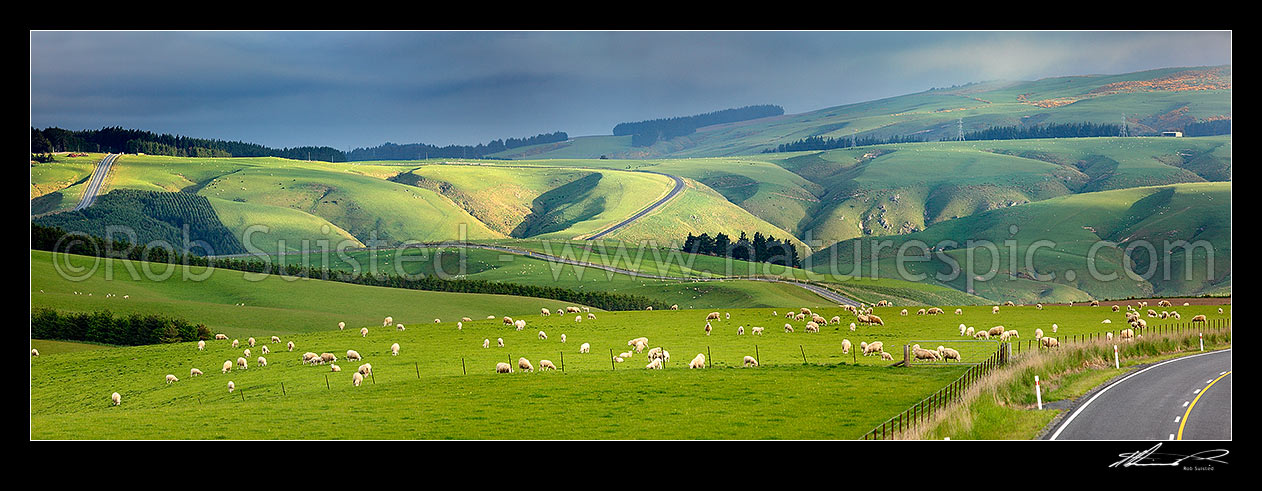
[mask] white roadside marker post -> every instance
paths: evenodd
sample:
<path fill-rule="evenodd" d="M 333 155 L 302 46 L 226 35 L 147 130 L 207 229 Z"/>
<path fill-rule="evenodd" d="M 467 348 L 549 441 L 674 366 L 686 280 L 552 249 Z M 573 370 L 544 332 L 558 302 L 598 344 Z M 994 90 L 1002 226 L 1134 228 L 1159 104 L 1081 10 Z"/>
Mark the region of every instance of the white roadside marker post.
<path fill-rule="evenodd" d="M 1115 369 L 1120 369 L 1119 352 L 1118 345 L 1114 344 L 1115 365 Z"/>
<path fill-rule="evenodd" d="M 1203 333 L 1198 333 L 1198 335 L 1200 346 L 1200 351 L 1204 351 Z"/>
<path fill-rule="evenodd" d="M 1041 389 L 1039 381 L 1039 377 L 1037 375 L 1034 377 L 1036 388 L 1036 398 L 1039 410 L 1042 410 L 1041 393 Z"/>

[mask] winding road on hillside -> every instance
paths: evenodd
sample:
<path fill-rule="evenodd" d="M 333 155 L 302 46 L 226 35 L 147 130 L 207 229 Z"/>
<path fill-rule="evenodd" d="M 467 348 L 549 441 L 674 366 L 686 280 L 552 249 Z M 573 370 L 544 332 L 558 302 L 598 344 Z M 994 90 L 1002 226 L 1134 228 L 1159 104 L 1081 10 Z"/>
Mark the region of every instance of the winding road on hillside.
<path fill-rule="evenodd" d="M 1232 440 L 1231 404 L 1232 398 L 1232 349 L 1226 349 L 1172 359 L 1139 370 L 1099 389 L 1064 418 L 1047 439 L 1053 440 Z"/>
<path fill-rule="evenodd" d="M 105 178 L 107 176 L 111 166 L 120 155 L 111 153 L 106 155 L 97 165 L 87 185 L 80 202 L 72 211 L 79 211 L 89 207 L 95 202 Z"/>
<path fill-rule="evenodd" d="M 598 269 L 631 276 L 651 279 L 675 281 L 716 281 L 735 280 L 758 281 L 789 284 L 808 290 L 825 299 L 838 304 L 858 306 L 860 302 L 844 296 L 830 289 L 816 284 L 779 278 L 750 276 L 700 277 L 683 277 L 656 275 L 600 264 L 576 260 L 564 257 L 527 250 L 502 246 L 468 243 L 441 242 L 437 243 L 410 243 L 408 247 L 426 246 L 449 247 L 465 247 L 482 249 L 529 257 L 551 262 Z M 350 248 L 338 250 L 342 252 L 351 252 L 373 250 L 387 250 L 395 247 L 379 247 L 375 248 Z M 239 258 L 256 256 L 256 254 L 246 253 L 240 254 L 210 256 L 214 258 Z M 307 251 L 307 253 L 315 253 L 320 251 Z"/>
<path fill-rule="evenodd" d="M 677 176 L 650 171 L 638 171 L 642 172 L 666 176 L 674 180 L 674 188 L 664 197 L 628 218 L 587 238 L 586 240 L 594 240 L 599 239 L 610 233 L 615 231 L 646 215 L 664 204 L 683 191 L 685 185 L 683 180 Z"/>

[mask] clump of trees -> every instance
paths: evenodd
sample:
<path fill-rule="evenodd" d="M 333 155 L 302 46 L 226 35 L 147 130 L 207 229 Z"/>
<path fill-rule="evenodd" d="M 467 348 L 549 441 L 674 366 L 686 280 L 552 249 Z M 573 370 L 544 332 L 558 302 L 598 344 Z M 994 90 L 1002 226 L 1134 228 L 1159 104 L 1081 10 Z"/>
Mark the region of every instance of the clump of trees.
<path fill-rule="evenodd" d="M 756 232 L 751 240 L 743 230 L 736 241 L 732 241 L 728 235 L 721 232 L 711 236 L 706 232 L 697 237 L 689 233 L 682 246 L 682 251 L 694 254 L 702 254 L 753 262 L 760 262 L 795 267 L 801 267 L 801 260 L 795 247 L 790 240 L 782 240 Z"/>
<path fill-rule="evenodd" d="M 299 160 L 317 160 L 334 162 L 346 160 L 342 152 L 334 148 L 308 146 L 277 149 L 246 142 L 194 138 L 116 127 L 106 127 L 99 130 L 87 130 L 75 131 L 52 127 L 40 130 L 32 127 L 31 153 L 74 151 L 79 152 L 139 153 L 185 157 L 278 157 Z"/>
<path fill-rule="evenodd" d="M 756 105 L 689 116 L 668 118 L 618 124 L 613 129 L 613 135 L 618 136 L 632 135 L 632 146 L 642 147 L 649 146 L 659 140 L 666 140 L 694 133 L 700 127 L 782 115 L 784 111 L 782 107 L 775 105 Z"/>
<path fill-rule="evenodd" d="M 49 308 L 35 308 L 31 315 L 31 337 L 35 339 L 66 340 L 129 346 L 211 340 L 214 334 L 203 324 L 193 324 L 181 318 L 151 314 L 135 314 L 116 316 L 108 311 L 84 312 L 62 312 Z"/>
<path fill-rule="evenodd" d="M 388 142 L 377 147 L 357 148 L 347 153 L 346 158 L 352 161 L 391 160 L 413 160 L 425 158 L 484 158 L 489 155 L 518 147 L 565 141 L 569 139 L 568 134 L 562 131 L 525 138 L 509 138 L 504 140 L 496 139 L 486 144 L 470 145 L 450 145 L 441 147 L 434 145 L 421 143 L 405 144 L 401 145 Z"/>

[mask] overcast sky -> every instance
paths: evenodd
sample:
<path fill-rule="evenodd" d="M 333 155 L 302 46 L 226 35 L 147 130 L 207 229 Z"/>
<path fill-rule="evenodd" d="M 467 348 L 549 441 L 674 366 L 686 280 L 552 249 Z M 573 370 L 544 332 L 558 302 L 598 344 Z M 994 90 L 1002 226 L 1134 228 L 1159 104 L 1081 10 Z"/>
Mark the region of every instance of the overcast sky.
<path fill-rule="evenodd" d="M 1131 72 L 1153 68 L 1231 64 L 1231 31 L 1097 32 L 879 32 L 718 31 L 612 32 L 528 31 L 522 32 L 276 31 L 31 31 L 31 125 L 37 128 L 96 129 L 113 126 L 203 138 L 246 141 L 273 147 L 330 146 L 343 150 L 392 143 L 469 144 L 562 131 L 572 136 L 608 135 L 616 123 L 695 114 L 755 104 L 777 104 L 792 114 L 988 79 L 1029 80 L 1052 76 Z"/>

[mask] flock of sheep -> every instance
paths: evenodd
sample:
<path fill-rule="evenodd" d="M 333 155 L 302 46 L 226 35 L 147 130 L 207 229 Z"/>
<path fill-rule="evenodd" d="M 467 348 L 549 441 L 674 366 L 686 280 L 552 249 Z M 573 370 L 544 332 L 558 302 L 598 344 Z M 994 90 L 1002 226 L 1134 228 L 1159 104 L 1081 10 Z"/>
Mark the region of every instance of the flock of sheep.
<path fill-rule="evenodd" d="M 640 337 L 627 341 L 628 349 L 612 357 L 615 363 L 628 362 L 634 355 L 647 352 L 645 369 L 662 369 L 670 359 L 669 351 L 660 346 L 649 348 L 648 337 Z M 841 315 L 826 318 L 804 307 L 787 313 L 782 317 L 796 321 L 805 321 L 804 332 L 817 333 L 823 325 L 842 325 Z M 1006 341 L 1021 338 L 1017 329 L 1007 329 L 1001 325 L 982 330 L 959 323 L 959 336 L 977 339 L 995 339 Z M 940 345 L 935 349 L 926 349 L 915 343 L 910 351 L 914 360 L 945 361 L 963 361 L 959 350 Z M 867 325 L 884 325 L 883 320 L 871 312 L 873 307 L 890 306 L 888 302 L 882 301 L 873 305 L 841 306 L 854 316 L 855 321 L 849 324 L 849 331 L 856 331 L 856 323 Z M 1131 341 L 1137 337 L 1136 331 L 1148 327 L 1139 310 L 1147 307 L 1147 301 L 1126 306 L 1126 320 L 1131 327 L 1118 332 L 1120 340 Z M 303 365 L 328 365 L 331 372 L 341 372 L 338 356 L 332 353 L 304 352 L 299 359 Z M 252 350 L 259 343 L 251 336 L 246 341 L 241 357 L 223 362 L 221 373 L 227 374 L 234 370 L 248 370 Z M 536 367 L 528 358 L 520 357 L 515 368 L 510 363 L 498 362 L 495 367 L 495 373 L 534 372 Z M 892 361 L 894 356 L 885 351 L 882 341 L 864 342 L 857 347 L 864 356 L 875 356 Z M 595 315 L 586 307 L 571 306 L 555 310 L 556 314 L 576 313 L 575 322 L 580 324 L 584 319 L 595 320 Z M 713 322 L 730 321 L 731 313 L 710 312 L 705 317 L 704 335 L 709 337 L 714 330 Z M 372 364 L 362 363 L 352 375 L 351 382 L 356 387 L 361 385 L 365 377 L 372 375 Z M 1044 336 L 1043 329 L 1034 330 L 1034 339 L 1046 348 L 1060 345 L 1055 337 Z M 1181 318 L 1179 312 L 1171 310 L 1158 312 L 1154 309 L 1146 309 L 1148 318 Z M 505 316 L 502 323 L 522 332 L 526 327 L 526 321 Z M 699 352 L 688 364 L 690 369 L 706 368 L 706 356 Z M 942 315 L 946 312 L 937 306 L 918 309 L 916 315 Z M 392 317 L 386 316 L 381 325 L 386 328 L 393 326 L 399 333 L 407 328 L 402 324 L 396 324 Z M 345 361 L 363 362 L 363 356 L 354 349 L 345 351 Z M 550 360 L 541 359 L 538 363 L 540 371 L 556 370 L 557 366 Z M 745 355 L 741 363 L 746 367 L 758 367 L 757 357 Z M 853 346 L 849 339 L 842 339 L 842 353 L 849 353 Z M 268 367 L 268 360 L 260 354 L 255 360 L 258 367 Z M 763 335 L 765 329 L 761 326 L 750 326 L 751 335 Z M 121 395 L 115 391 L 111 396 L 112 405 L 121 405 Z M 589 354 L 592 346 L 585 342 L 580 345 L 580 354 Z M 174 374 L 167 374 L 164 381 L 168 384 L 180 382 Z M 399 355 L 400 345 L 396 342 L 390 346 L 391 355 Z M 192 377 L 204 375 L 200 369 L 192 367 L 189 372 Z M 1205 314 L 1192 317 L 1192 322 L 1206 322 Z M 295 351 L 295 342 L 289 341 L 284 345 L 289 352 Z M 263 355 L 272 352 L 267 344 L 258 347 Z M 207 349 L 207 341 L 197 341 L 198 351 Z M 228 341 L 228 335 L 215 334 L 215 341 Z M 457 325 L 457 329 L 463 330 L 463 323 L 473 320 L 465 316 Z M 548 340 L 547 333 L 541 330 L 536 334 L 540 340 Z M 229 379 L 226 386 L 231 394 L 235 389 L 235 383 Z M 785 333 L 796 332 L 791 323 L 785 323 Z M 232 349 L 242 348 L 238 339 L 231 339 Z M 1160 300 L 1158 307 L 1173 307 L 1168 300 Z M 539 314 L 550 317 L 552 311 L 542 307 Z M 745 335 L 745 325 L 736 328 L 736 335 Z M 279 336 L 271 336 L 271 344 L 281 344 Z M 483 349 L 489 348 L 491 342 L 489 337 L 482 342 Z M 367 337 L 370 331 L 365 327 L 360 330 L 361 337 Z M 497 347 L 505 347 L 504 338 L 497 338 Z M 992 314 L 1000 314 L 1000 306 L 992 306 Z M 345 322 L 338 322 L 338 330 L 345 330 Z M 560 343 L 566 343 L 566 333 L 559 336 Z M 1059 327 L 1052 323 L 1051 332 L 1056 333 Z M 953 314 L 960 315 L 964 312 L 958 307 Z M 38 350 L 32 349 L 32 357 L 39 356 Z M 1111 330 L 1106 336 L 1110 341 L 1114 338 Z M 1111 311 L 1120 312 L 1120 308 L 1115 304 Z M 899 315 L 910 315 L 906 308 Z M 780 316 L 774 310 L 772 316 Z"/>

